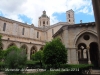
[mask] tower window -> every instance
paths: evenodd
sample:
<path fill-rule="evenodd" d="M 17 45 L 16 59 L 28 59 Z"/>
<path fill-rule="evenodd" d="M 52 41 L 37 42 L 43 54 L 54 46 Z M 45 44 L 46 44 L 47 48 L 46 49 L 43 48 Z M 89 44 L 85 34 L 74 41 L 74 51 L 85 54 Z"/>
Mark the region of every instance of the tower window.
<path fill-rule="evenodd" d="M 24 34 L 25 28 L 23 28 L 22 33 L 23 36 Z"/>
<path fill-rule="evenodd" d="M 69 21 L 70 23 L 70 20 Z"/>
<path fill-rule="evenodd" d="M 45 24 L 45 21 L 43 21 L 43 24 Z"/>
<path fill-rule="evenodd" d="M 39 32 L 37 32 L 37 38 L 39 38 Z"/>
<path fill-rule="evenodd" d="M 6 29 L 6 23 L 4 23 L 3 27 L 3 31 L 7 30 Z"/>
<path fill-rule="evenodd" d="M 70 18 L 70 14 L 68 14 L 69 19 Z"/>

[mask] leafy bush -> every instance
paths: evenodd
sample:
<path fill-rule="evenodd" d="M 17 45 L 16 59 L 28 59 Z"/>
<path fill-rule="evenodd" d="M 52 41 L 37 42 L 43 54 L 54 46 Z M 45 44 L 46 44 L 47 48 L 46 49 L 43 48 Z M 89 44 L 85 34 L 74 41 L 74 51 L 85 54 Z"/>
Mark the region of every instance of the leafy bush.
<path fill-rule="evenodd" d="M 10 69 L 18 69 L 20 71 L 17 73 L 21 72 L 21 69 L 24 69 L 26 66 L 26 62 L 27 58 L 26 53 L 25 51 L 20 49 L 15 46 L 11 46 L 13 47 L 8 48 L 5 55 L 5 61 L 4 59 L 5 64 L 5 68 Z M 14 71 L 11 72 L 12 74 Z M 10 73 L 10 70 L 9 72 Z M 8 73 L 8 72 L 7 72 L 7 73 Z"/>
<path fill-rule="evenodd" d="M 35 59 L 35 61 L 39 61 L 41 69 L 42 67 L 42 62 L 43 56 L 43 52 L 44 51 L 40 50 L 34 54 L 31 55 L 33 56 L 31 56 L 34 62 Z"/>
<path fill-rule="evenodd" d="M 84 75 L 78 72 L 74 72 L 62 71 L 45 71 L 43 72 L 34 73 L 24 74 L 14 74 L 15 75 Z M 12 74 L 12 75 L 13 75 L 13 74 Z"/>
<path fill-rule="evenodd" d="M 0 71 L 3 71 L 5 66 L 4 62 L 0 62 Z"/>
<path fill-rule="evenodd" d="M 43 60 L 44 62 L 47 66 L 47 68 L 54 67 L 56 68 L 59 67 L 60 64 L 63 64 L 67 62 L 67 51 L 65 47 L 62 43 L 59 38 L 56 38 L 54 39 L 50 42 L 46 43 L 45 47 L 44 45 L 43 56 Z"/>
<path fill-rule="evenodd" d="M 85 68 L 85 69 L 90 67 L 94 67 L 93 66 L 92 64 L 63 64 L 62 63 L 61 68 L 77 68 L 81 69 Z"/>
<path fill-rule="evenodd" d="M 40 63 L 40 61 L 38 61 L 28 60 L 26 63 L 27 67 L 30 69 L 43 68 L 44 68 L 44 63 L 41 68 Z"/>

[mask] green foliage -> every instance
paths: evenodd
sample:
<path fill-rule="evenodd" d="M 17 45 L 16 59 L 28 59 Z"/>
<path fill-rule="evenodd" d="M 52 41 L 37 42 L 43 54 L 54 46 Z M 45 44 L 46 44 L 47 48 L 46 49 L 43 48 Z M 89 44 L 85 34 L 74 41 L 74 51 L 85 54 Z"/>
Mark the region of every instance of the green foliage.
<path fill-rule="evenodd" d="M 91 64 L 89 65 L 89 64 L 63 64 L 63 65 L 61 65 L 61 68 L 65 69 L 64 68 L 67 68 L 68 70 L 67 71 L 53 71 L 53 70 L 52 71 L 44 71 L 45 72 L 29 73 L 29 74 L 21 74 L 21 75 L 87 75 L 87 74 L 83 74 L 83 71 L 81 71 L 85 69 L 85 70 L 89 70 L 90 67 L 94 66 Z M 79 69 L 78 71 L 77 69 Z M 88 69 L 87 69 L 88 68 Z M 70 69 L 71 69 L 71 70 Z M 75 70 L 76 69 L 76 70 Z"/>
<path fill-rule="evenodd" d="M 26 63 L 27 67 L 30 69 L 32 69 L 41 68 L 40 62 L 38 61 L 28 60 Z"/>
<path fill-rule="evenodd" d="M 2 36 L 0 34 L 0 49 L 1 51 L 2 43 Z"/>
<path fill-rule="evenodd" d="M 3 71 L 5 66 L 4 62 L 0 62 L 0 71 Z"/>
<path fill-rule="evenodd" d="M 42 72 L 35 73 L 23 74 L 10 74 L 13 75 L 84 75 L 82 73 L 75 71 L 67 72 L 69 71 L 46 71 Z"/>
<path fill-rule="evenodd" d="M 65 47 L 62 43 L 59 38 L 56 38 L 54 39 L 50 42 L 46 43 L 46 45 L 44 47 L 43 56 L 43 60 L 45 64 L 50 66 L 55 67 L 60 66 L 58 65 L 63 64 L 67 62 L 67 51 Z"/>
<path fill-rule="evenodd" d="M 36 61 L 39 61 L 40 63 L 41 68 L 42 66 L 42 62 L 43 56 L 43 52 L 44 51 L 40 50 L 34 54 L 32 54 L 32 59 Z"/>
<path fill-rule="evenodd" d="M 10 52 L 15 51 L 20 51 L 20 49 L 15 46 L 12 46 L 10 47 L 6 50 L 5 55 L 6 57 Z"/>
<path fill-rule="evenodd" d="M 62 68 L 74 68 L 85 69 L 90 67 L 94 67 L 93 66 L 92 64 L 63 64 L 59 67 Z"/>
<path fill-rule="evenodd" d="M 4 63 L 5 61 L 5 67 L 9 69 L 19 69 L 19 71 L 23 68 L 25 68 L 27 58 L 26 55 L 25 51 L 20 49 L 15 46 L 11 46 L 13 47 L 8 48 L 5 54 L 5 58 Z"/>
<path fill-rule="evenodd" d="M 3 56 L 3 55 L 2 52 L 3 54 L 2 47 L 2 36 L 0 34 L 0 62 L 2 60 Z"/>
<path fill-rule="evenodd" d="M 26 64 L 34 64 L 38 62 L 39 61 L 27 60 Z"/>
<path fill-rule="evenodd" d="M 1 50 L 0 53 L 0 61 L 4 60 L 5 55 L 6 51 L 5 50 Z"/>
<path fill-rule="evenodd" d="M 32 54 L 32 59 L 37 61 L 41 61 L 43 57 L 43 52 L 44 51 L 40 50 L 34 54 Z"/>

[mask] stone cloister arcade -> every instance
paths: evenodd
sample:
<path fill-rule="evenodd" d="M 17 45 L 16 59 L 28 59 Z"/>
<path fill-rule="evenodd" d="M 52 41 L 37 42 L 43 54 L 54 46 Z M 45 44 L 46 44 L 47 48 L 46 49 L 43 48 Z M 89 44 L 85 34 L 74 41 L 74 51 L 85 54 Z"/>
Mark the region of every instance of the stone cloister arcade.
<path fill-rule="evenodd" d="M 2 50 L 6 50 L 8 48 L 12 46 L 17 46 L 17 47 L 25 50 L 27 55 L 27 59 L 30 60 L 31 59 L 31 55 L 38 51 L 43 49 L 43 45 L 39 44 L 35 44 L 25 43 L 15 42 L 3 40 L 2 43 L 2 47 L 1 48 Z"/>
<path fill-rule="evenodd" d="M 99 56 L 98 52 L 99 54 L 98 46 L 98 42 L 97 44 L 98 40 L 97 34 L 90 32 L 85 32 L 81 34 L 80 34 L 77 39 L 76 43 L 77 49 L 77 60 L 80 65 L 80 63 L 84 63 L 93 64 L 94 66 L 98 66 L 98 63 L 99 61 L 98 62 Z"/>

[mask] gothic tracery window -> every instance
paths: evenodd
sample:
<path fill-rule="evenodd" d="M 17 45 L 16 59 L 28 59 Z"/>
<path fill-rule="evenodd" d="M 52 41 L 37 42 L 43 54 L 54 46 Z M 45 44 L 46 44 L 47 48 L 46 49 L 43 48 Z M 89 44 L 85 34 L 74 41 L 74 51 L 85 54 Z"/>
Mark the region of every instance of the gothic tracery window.
<path fill-rule="evenodd" d="M 79 61 L 81 59 L 87 59 L 87 49 L 85 44 L 84 43 L 80 43 L 78 46 L 78 57 Z"/>

